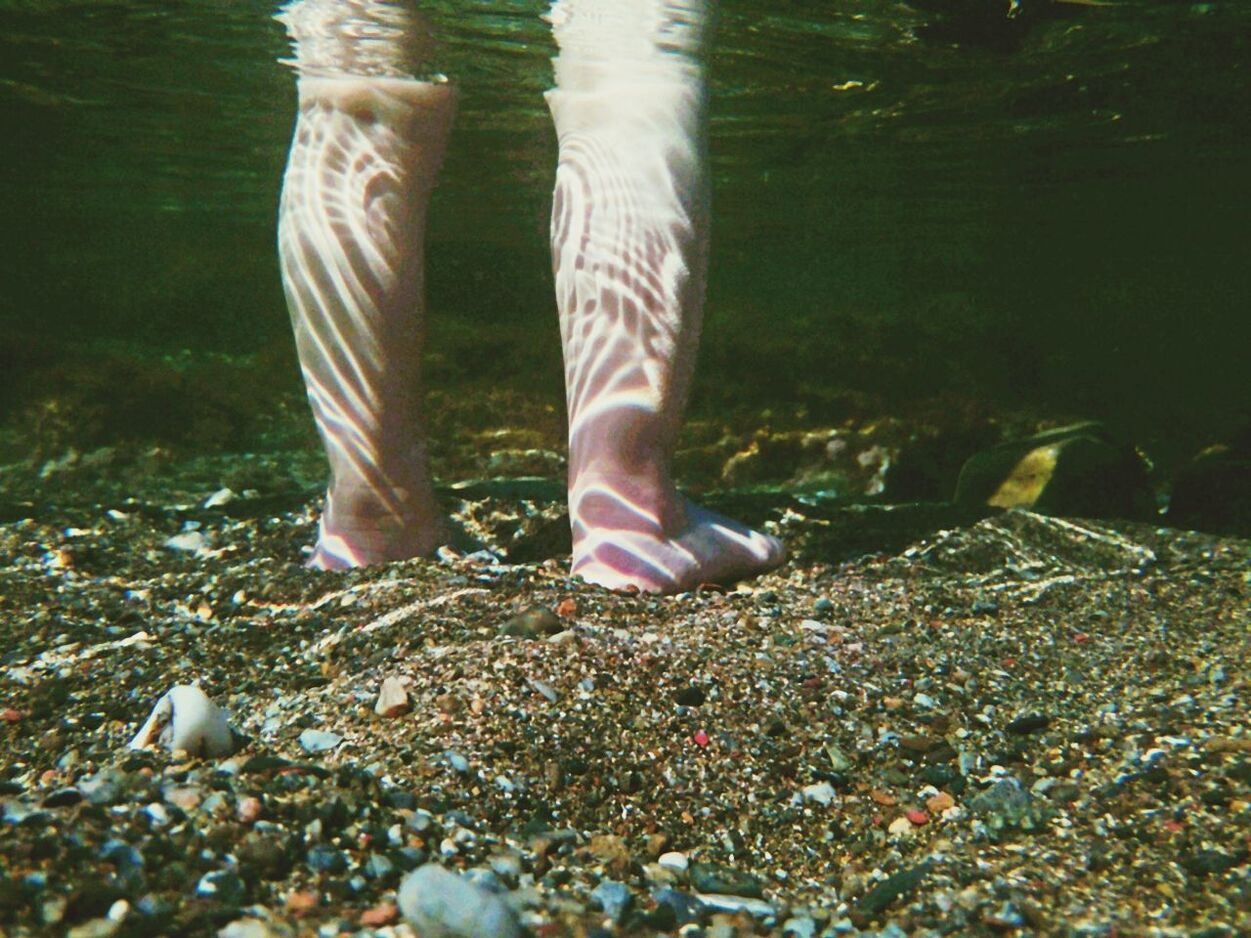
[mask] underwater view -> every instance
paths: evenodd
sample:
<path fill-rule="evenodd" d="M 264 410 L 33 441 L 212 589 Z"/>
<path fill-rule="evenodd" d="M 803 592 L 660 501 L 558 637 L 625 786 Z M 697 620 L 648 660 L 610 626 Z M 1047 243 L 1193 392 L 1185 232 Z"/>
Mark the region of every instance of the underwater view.
<path fill-rule="evenodd" d="M 0 0 L 0 934 L 292 936 L 1152 936 L 1224 938 L 1251 932 L 1251 381 L 1251 3 L 1162 0 L 291 0 Z"/>

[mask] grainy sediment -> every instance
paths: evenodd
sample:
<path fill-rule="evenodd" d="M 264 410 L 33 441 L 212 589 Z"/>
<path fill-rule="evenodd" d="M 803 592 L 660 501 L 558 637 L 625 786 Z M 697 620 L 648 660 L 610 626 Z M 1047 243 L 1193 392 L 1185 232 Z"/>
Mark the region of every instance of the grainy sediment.
<path fill-rule="evenodd" d="M 470 533 L 491 548 L 341 575 L 305 571 L 299 547 L 312 541 L 313 499 L 258 490 L 214 509 L 201 507 L 214 488 L 204 465 L 138 492 L 102 486 L 76 499 L 41 490 L 32 477 L 8 474 L 0 523 L 0 929 L 5 934 L 415 934 L 391 906 L 402 873 L 430 859 L 504 892 L 532 935 L 1234 935 L 1251 933 L 1251 727 L 1247 718 L 1251 543 L 1133 524 L 1047 518 L 1025 512 L 959 519 L 942 506 L 837 510 L 783 500 L 739 506 L 789 539 L 795 559 L 751 584 L 663 598 L 611 593 L 568 580 L 560 550 L 561 507 L 538 489 L 447 495 Z M 174 684 L 199 682 L 248 740 L 233 757 L 212 760 L 125 747 L 157 699 Z M 386 677 L 403 683 L 408 705 L 381 717 L 373 706 Z M 863 531 L 883 531 L 876 554 L 843 549 Z M 702 889 L 746 897 L 687 901 Z"/>

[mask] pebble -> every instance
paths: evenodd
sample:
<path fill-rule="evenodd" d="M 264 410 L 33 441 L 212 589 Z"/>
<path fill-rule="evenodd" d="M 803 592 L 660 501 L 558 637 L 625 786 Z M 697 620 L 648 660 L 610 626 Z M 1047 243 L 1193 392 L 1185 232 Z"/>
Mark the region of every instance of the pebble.
<path fill-rule="evenodd" d="M 68 787 L 53 791 L 43 800 L 43 806 L 50 808 L 67 807 L 77 804 L 84 799 L 78 788 Z"/>
<path fill-rule="evenodd" d="M 1050 717 L 1042 714 L 1028 714 L 1017 718 L 1010 722 L 1006 728 L 1009 733 L 1020 735 L 1025 735 L 1047 729 L 1050 725 Z"/>
<path fill-rule="evenodd" d="M 792 936 L 792 938 L 815 938 L 817 930 L 817 923 L 810 917 L 793 916 L 783 923 L 782 932 L 784 936 Z"/>
<path fill-rule="evenodd" d="M 706 695 L 703 689 L 695 685 L 691 685 L 677 691 L 674 698 L 676 703 L 682 706 L 693 707 L 701 706 L 706 701 Z"/>
<path fill-rule="evenodd" d="M 228 487 L 223 487 L 210 495 L 203 503 L 203 507 L 207 509 L 222 507 L 234 501 L 237 497 L 236 493 Z"/>
<path fill-rule="evenodd" d="M 973 811 L 983 817 L 988 828 L 995 830 L 1012 828 L 1028 831 L 1039 829 L 1050 816 L 1051 812 L 1047 806 L 1023 787 L 1014 776 L 1002 776 L 990 788 L 971 799 L 968 804 Z"/>
<path fill-rule="evenodd" d="M 715 912 L 723 912 L 733 914 L 744 912 L 756 918 L 769 918 L 777 915 L 777 909 L 770 903 L 758 898 L 745 896 L 722 894 L 700 894 L 697 899 L 708 909 Z"/>
<path fill-rule="evenodd" d="M 319 894 L 312 890 L 294 890 L 287 895 L 284 904 L 286 911 L 297 917 L 307 915 L 316 910 L 320 903 Z"/>
<path fill-rule="evenodd" d="M 604 880 L 592 891 L 591 896 L 607 916 L 615 923 L 621 924 L 633 905 L 634 897 L 630 890 L 625 884 L 611 880 Z"/>
<path fill-rule="evenodd" d="M 493 853 L 488 860 L 488 864 L 493 873 L 510 888 L 516 887 L 523 871 L 521 857 L 514 853 Z"/>
<path fill-rule="evenodd" d="M 217 932 L 218 938 L 282 938 L 283 933 L 276 931 L 261 919 L 250 917 L 234 920 Z"/>
<path fill-rule="evenodd" d="M 227 870 L 220 870 L 205 874 L 198 882 L 195 891 L 196 895 L 201 898 L 212 899 L 225 905 L 236 906 L 245 902 L 246 888 L 242 879 L 234 872 Z"/>
<path fill-rule="evenodd" d="M 500 626 L 501 634 L 528 639 L 536 639 L 545 635 L 553 635 L 564 630 L 565 626 L 559 617 L 546 607 L 534 606 L 509 619 Z"/>
<path fill-rule="evenodd" d="M 670 927 L 679 927 L 689 924 L 701 924 L 705 914 L 705 906 L 699 899 L 687 893 L 665 887 L 653 893 L 653 898 L 657 904 L 657 911 L 662 913 L 661 917 L 669 919 Z M 656 922 L 662 930 L 669 930 L 660 922 Z"/>
<path fill-rule="evenodd" d="M 306 862 L 310 870 L 316 873 L 340 874 L 348 870 L 348 860 L 343 851 L 324 844 L 316 844 L 308 850 Z"/>
<path fill-rule="evenodd" d="M 328 731 L 312 729 L 306 729 L 299 734 L 299 744 L 307 753 L 316 754 L 333 750 L 342 743 L 343 737 L 339 734 Z"/>
<path fill-rule="evenodd" d="M 906 835 L 913 833 L 914 826 L 907 816 L 901 816 L 894 819 L 888 827 L 888 833 L 895 836 Z"/>
<path fill-rule="evenodd" d="M 514 912 L 502 898 L 473 885 L 462 877 L 436 864 L 426 864 L 405 876 L 398 890 L 398 907 L 403 914 L 426 938 L 520 938 L 522 930 Z"/>
<path fill-rule="evenodd" d="M 397 906 L 388 902 L 383 902 L 367 910 L 361 914 L 359 922 L 363 926 L 376 928 L 392 924 L 399 918 L 399 911 Z"/>
<path fill-rule="evenodd" d="M 103 768 L 93 775 L 78 782 L 78 788 L 80 792 L 89 803 L 99 806 L 105 806 L 117 803 L 122 799 L 122 791 L 124 776 L 120 771 L 112 768 Z"/>
<path fill-rule="evenodd" d="M 246 825 L 254 823 L 260 818 L 263 808 L 262 800 L 252 795 L 245 795 L 239 799 L 236 808 L 236 817 L 239 822 Z"/>
<path fill-rule="evenodd" d="M 859 902 L 858 911 L 869 916 L 874 916 L 886 908 L 897 899 L 910 893 L 918 887 L 929 871 L 929 863 L 925 862 L 915 867 L 894 874 L 874 886 Z"/>
<path fill-rule="evenodd" d="M 660 855 L 657 862 L 661 867 L 667 869 L 680 873 L 684 873 L 688 870 L 689 864 L 688 857 L 683 853 L 675 851 L 669 851 Z"/>
<path fill-rule="evenodd" d="M 725 894 L 737 896 L 745 896 L 758 899 L 763 897 L 763 886 L 759 879 L 753 875 L 721 864 L 703 863 L 690 864 L 689 875 L 692 888 L 702 893 Z"/>
<path fill-rule="evenodd" d="M 824 806 L 830 805 L 836 799 L 836 791 L 831 783 L 824 781 L 805 786 L 802 790 L 801 794 L 804 801 L 815 802 Z"/>
<path fill-rule="evenodd" d="M 172 536 L 165 541 L 163 546 L 171 550 L 182 552 L 195 553 L 207 548 L 210 542 L 206 534 L 199 530 L 183 531 Z"/>
<path fill-rule="evenodd" d="M 394 717 L 405 713 L 409 708 L 409 701 L 407 691 L 404 683 L 399 677 L 389 676 L 383 680 L 374 709 L 375 713 L 383 717 Z"/>

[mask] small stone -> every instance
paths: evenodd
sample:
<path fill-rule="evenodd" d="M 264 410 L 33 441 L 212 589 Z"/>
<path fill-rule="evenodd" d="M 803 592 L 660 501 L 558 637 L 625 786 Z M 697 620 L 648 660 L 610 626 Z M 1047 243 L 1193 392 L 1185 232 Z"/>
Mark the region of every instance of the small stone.
<path fill-rule="evenodd" d="M 805 786 L 801 792 L 803 800 L 815 802 L 824 806 L 830 805 L 836 799 L 836 791 L 830 782 L 822 781 Z"/>
<path fill-rule="evenodd" d="M 699 894 L 698 899 L 710 911 L 734 914 L 744 912 L 756 918 L 769 918 L 777 915 L 777 908 L 770 903 L 758 898 L 737 895 L 721 894 Z"/>
<path fill-rule="evenodd" d="M 619 837 L 614 835 L 601 834 L 592 837 L 588 845 L 588 852 L 597 860 L 618 875 L 624 875 L 629 869 L 631 862 L 631 856 L 628 848 L 623 840 Z"/>
<path fill-rule="evenodd" d="M 397 906 L 388 902 L 383 902 L 361 913 L 359 921 L 362 926 L 375 928 L 389 925 L 395 922 L 399 916 L 399 910 Z"/>
<path fill-rule="evenodd" d="M 1032 714 L 1019 717 L 1010 722 L 1006 728 L 1008 732 L 1018 735 L 1024 735 L 1047 729 L 1050 725 L 1050 717 L 1042 714 Z"/>
<path fill-rule="evenodd" d="M 925 862 L 916 867 L 899 872 L 876 884 L 859 902 L 858 911 L 871 917 L 882 911 L 897 899 L 910 893 L 923 881 L 929 870 L 929 863 Z"/>
<path fill-rule="evenodd" d="M 398 890 L 398 905 L 404 916 L 427 938 L 520 938 L 522 931 L 515 914 L 506 902 L 498 896 L 474 886 L 461 877 L 435 864 L 426 864 L 405 876 Z"/>
<path fill-rule="evenodd" d="M 657 862 L 661 867 L 679 873 L 686 873 L 689 866 L 689 861 L 687 856 L 683 853 L 675 851 L 669 851 L 660 855 Z"/>
<path fill-rule="evenodd" d="M 927 824 L 929 820 L 928 814 L 924 811 L 917 809 L 912 809 L 907 811 L 905 817 L 914 825 L 921 826 Z"/>
<path fill-rule="evenodd" d="M 995 830 L 1014 828 L 1026 831 L 1036 830 L 1042 826 L 1051 815 L 1051 810 L 1021 785 L 1017 778 L 1006 776 L 999 779 L 995 784 L 969 801 L 969 807 L 976 813 L 984 817 L 988 828 Z"/>
<path fill-rule="evenodd" d="M 68 787 L 51 792 L 43 801 L 43 807 L 51 808 L 66 807 L 78 804 L 84 799 L 78 788 Z"/>
<path fill-rule="evenodd" d="M 691 887 L 702 893 L 727 894 L 738 896 L 745 896 L 758 899 L 763 897 L 763 887 L 759 879 L 753 875 L 720 864 L 704 863 L 695 863 L 690 866 L 689 872 Z"/>
<path fill-rule="evenodd" d="M 926 800 L 926 806 L 929 812 L 938 816 L 955 805 L 955 799 L 949 794 L 945 792 L 941 792 Z"/>
<path fill-rule="evenodd" d="M 210 542 L 205 533 L 199 530 L 192 530 L 178 533 L 165 541 L 163 546 L 170 550 L 191 553 L 195 553 L 208 548 Z"/>
<path fill-rule="evenodd" d="M 224 506 L 234 501 L 237 497 L 235 492 L 228 487 L 223 487 L 212 494 L 204 501 L 203 507 L 207 509 L 215 508 Z"/>
<path fill-rule="evenodd" d="M 282 933 L 276 931 L 261 919 L 250 917 L 245 917 L 231 922 L 217 932 L 218 938 L 281 938 Z"/>
<path fill-rule="evenodd" d="M 620 924 L 631 909 L 634 899 L 633 895 L 628 887 L 622 883 L 611 880 L 604 880 L 591 892 L 591 898 L 596 901 L 605 914 L 616 923 Z"/>
<path fill-rule="evenodd" d="M 300 733 L 299 743 L 304 750 L 312 754 L 317 754 L 333 750 L 342 743 L 343 737 L 339 734 L 328 731 L 312 729 L 306 729 Z"/>
<path fill-rule="evenodd" d="M 900 816 L 892 821 L 888 827 L 888 834 L 895 836 L 899 836 L 910 835 L 914 829 L 912 822 L 905 816 Z"/>
<path fill-rule="evenodd" d="M 817 922 L 809 916 L 793 916 L 784 922 L 782 928 L 782 934 L 791 938 L 815 938 L 817 931 Z"/>
<path fill-rule="evenodd" d="M 704 918 L 705 910 L 704 903 L 698 898 L 687 893 L 669 888 L 665 888 L 656 891 L 653 896 L 657 904 L 657 912 L 669 921 L 668 927 L 657 923 L 664 931 L 690 924 L 700 924 Z"/>
<path fill-rule="evenodd" d="M 676 703 L 682 706 L 693 707 L 701 706 L 706 701 L 706 696 L 703 689 L 695 685 L 691 685 L 677 691 L 675 698 Z"/>
<path fill-rule="evenodd" d="M 288 894 L 284 903 L 286 911 L 298 918 L 314 912 L 318 907 L 320 902 L 318 892 L 311 890 L 296 890 Z"/>
<path fill-rule="evenodd" d="M 239 799 L 236 809 L 236 819 L 243 824 L 252 824 L 260 818 L 263 808 L 263 803 L 257 796 L 245 795 Z"/>
<path fill-rule="evenodd" d="M 459 753 L 449 750 L 446 754 L 447 761 L 454 771 L 460 774 L 467 774 L 470 770 L 470 765 L 468 759 Z"/>
<path fill-rule="evenodd" d="M 545 635 L 553 635 L 564 630 L 565 626 L 559 617 L 550 610 L 541 606 L 534 606 L 507 620 L 500 628 L 501 634 L 528 639 L 536 639 Z"/>
<path fill-rule="evenodd" d="M 706 747 L 710 744 L 710 739 L 706 731 L 702 729 L 695 731 L 692 738 L 695 743 L 702 748 Z"/>
<path fill-rule="evenodd" d="M 198 897 L 217 901 L 224 905 L 235 906 L 242 905 L 246 897 L 246 886 L 237 874 L 228 870 L 221 870 L 205 874 L 197 884 L 195 892 Z"/>
<path fill-rule="evenodd" d="M 385 880 L 395 872 L 395 865 L 387 857 L 382 854 L 374 852 L 370 854 L 363 865 L 363 872 L 367 878 L 381 880 Z"/>
<path fill-rule="evenodd" d="M 409 701 L 407 691 L 404 683 L 399 677 L 389 676 L 383 680 L 374 710 L 377 715 L 384 717 L 394 717 L 409 711 Z"/>
<path fill-rule="evenodd" d="M 163 795 L 164 801 L 188 812 L 192 811 L 200 805 L 203 799 L 203 790 L 192 786 L 173 786 L 164 790 Z"/>
<path fill-rule="evenodd" d="M 310 870 L 316 873 L 340 874 L 348 870 L 348 861 L 346 855 L 340 850 L 325 844 L 317 844 L 309 849 L 306 862 Z"/>
<path fill-rule="evenodd" d="M 832 743 L 825 745 L 825 751 L 830 762 L 832 771 L 840 774 L 844 774 L 850 771 L 855 766 L 852 761 L 839 747 Z"/>

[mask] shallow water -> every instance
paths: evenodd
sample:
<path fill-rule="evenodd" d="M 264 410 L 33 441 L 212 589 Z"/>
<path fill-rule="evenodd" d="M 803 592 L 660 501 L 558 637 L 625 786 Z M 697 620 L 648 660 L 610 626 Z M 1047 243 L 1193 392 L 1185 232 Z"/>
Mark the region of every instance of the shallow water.
<path fill-rule="evenodd" d="M 723 2 L 710 64 L 715 213 L 714 250 L 700 396 L 740 394 L 782 408 L 849 390 L 912 399 L 946 392 L 1119 422 L 1138 438 L 1169 438 L 1181 450 L 1227 433 L 1251 404 L 1245 375 L 1251 289 L 1246 219 L 1251 193 L 1251 4 L 1135 0 L 1104 6 L 1028 2 L 1011 21 L 994 2 L 943 0 L 909 3 Z M 45 0 L 6 3 L 0 11 L 0 318 L 8 344 L 111 339 L 199 356 L 289 343 L 272 244 L 274 212 L 294 103 L 284 35 L 265 3 Z M 430 3 L 443 42 L 437 66 L 462 85 L 462 106 L 430 231 L 431 351 L 452 361 L 490 348 L 489 380 L 560 389 L 545 229 L 556 146 L 540 92 L 549 85 L 552 45 L 537 2 Z M 473 377 L 484 356 L 435 372 Z"/>

